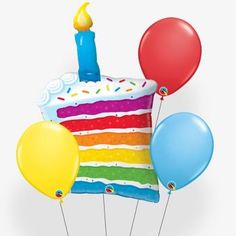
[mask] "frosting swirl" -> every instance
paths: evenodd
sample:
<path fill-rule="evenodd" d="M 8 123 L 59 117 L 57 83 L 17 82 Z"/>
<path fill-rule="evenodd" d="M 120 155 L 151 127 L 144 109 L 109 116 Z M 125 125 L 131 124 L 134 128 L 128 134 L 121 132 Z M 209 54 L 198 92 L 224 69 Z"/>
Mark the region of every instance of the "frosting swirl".
<path fill-rule="evenodd" d="M 73 73 L 67 73 L 61 77 L 61 79 L 64 83 L 66 85 L 70 85 L 75 83 L 78 79 L 78 78 L 77 74 Z"/>
<path fill-rule="evenodd" d="M 47 88 L 51 94 L 56 94 L 62 91 L 64 86 L 63 87 L 63 83 L 62 80 L 58 79 L 52 81 L 48 84 Z"/>
<path fill-rule="evenodd" d="M 41 106 L 45 105 L 49 102 L 50 98 L 50 95 L 47 89 L 45 89 L 41 94 L 41 95 L 38 100 L 37 103 L 40 107 Z"/>

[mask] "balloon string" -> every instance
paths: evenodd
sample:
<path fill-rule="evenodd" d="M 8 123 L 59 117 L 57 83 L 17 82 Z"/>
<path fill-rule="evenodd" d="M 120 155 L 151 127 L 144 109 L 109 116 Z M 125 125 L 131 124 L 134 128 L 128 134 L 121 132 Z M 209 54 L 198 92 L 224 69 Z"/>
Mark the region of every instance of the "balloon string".
<path fill-rule="evenodd" d="M 137 200 L 137 201 L 134 214 L 133 217 L 132 223 L 129 235 L 130 236 L 132 235 L 133 228 L 136 217 L 137 211 L 139 204 L 139 200 Z M 159 118 L 162 106 L 162 105 L 164 98 L 162 97 L 161 96 L 160 103 L 157 116 L 156 122 L 154 126 L 152 127 L 156 127 L 156 126 L 158 123 Z M 154 129 L 155 131 L 155 128 Z"/>
<path fill-rule="evenodd" d="M 161 234 L 162 227 L 165 219 L 166 214 L 170 199 L 171 193 L 171 191 L 168 192 L 168 197 L 165 208 L 161 223 L 158 234 L 158 236 L 162 235 Z"/>
<path fill-rule="evenodd" d="M 132 235 L 133 228 L 136 217 L 137 211 L 139 204 L 139 200 L 137 200 L 137 201 L 134 214 L 131 227 L 129 235 L 130 236 Z"/>
<path fill-rule="evenodd" d="M 161 97 L 160 102 L 160 103 L 158 111 L 157 118 L 155 124 L 154 126 L 153 124 L 154 129 L 155 131 L 155 129 L 158 124 L 159 119 L 161 111 L 163 101 L 164 101 L 163 97 Z"/>
<path fill-rule="evenodd" d="M 105 236 L 107 236 L 107 229 L 106 216 L 106 210 L 105 201 L 105 197 L 103 193 L 103 204 L 104 218 L 104 222 L 105 232 Z"/>
<path fill-rule="evenodd" d="M 62 204 L 61 200 L 60 202 L 60 207 L 63 218 L 64 223 L 67 235 L 68 236 L 69 236 L 69 233 L 67 225 L 65 216 Z"/>

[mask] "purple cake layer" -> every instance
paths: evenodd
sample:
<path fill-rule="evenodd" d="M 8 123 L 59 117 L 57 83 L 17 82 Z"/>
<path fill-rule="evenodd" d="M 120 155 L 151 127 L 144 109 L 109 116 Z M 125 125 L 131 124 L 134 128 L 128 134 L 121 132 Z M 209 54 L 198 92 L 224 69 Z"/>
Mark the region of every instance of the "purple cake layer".
<path fill-rule="evenodd" d="M 152 95 L 148 95 L 135 99 L 114 100 L 104 101 L 100 101 L 92 103 L 82 104 L 75 106 L 70 106 L 58 109 L 57 114 L 58 118 L 65 118 L 73 116 L 82 115 L 95 115 L 100 113 L 109 112 L 126 112 L 133 111 L 141 109 L 152 109 L 153 97 L 154 94 L 150 94 Z"/>

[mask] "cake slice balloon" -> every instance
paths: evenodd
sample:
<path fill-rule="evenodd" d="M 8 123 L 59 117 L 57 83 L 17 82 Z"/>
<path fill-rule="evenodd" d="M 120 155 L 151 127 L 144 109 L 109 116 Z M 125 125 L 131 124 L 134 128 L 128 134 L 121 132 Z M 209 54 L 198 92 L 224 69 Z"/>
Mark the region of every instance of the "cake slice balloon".
<path fill-rule="evenodd" d="M 82 193 L 95 194 L 111 194 L 153 202 L 159 202 L 159 195 L 157 178 L 151 162 L 149 147 L 152 133 L 152 110 L 153 98 L 157 88 L 157 83 L 151 80 L 124 78 L 113 78 L 109 76 L 101 76 L 97 61 L 95 41 L 95 33 L 88 29 L 93 25 L 92 20 L 86 10 L 88 3 L 84 3 L 78 11 L 74 19 L 74 28 L 79 31 L 75 36 L 78 52 L 79 69 L 78 73 L 67 73 L 60 78 L 56 80 L 51 81 L 43 92 L 39 104 L 43 116 L 45 120 L 51 120 L 61 124 L 72 132 L 78 143 L 81 165 L 80 170 L 70 193 L 84 194 Z"/>

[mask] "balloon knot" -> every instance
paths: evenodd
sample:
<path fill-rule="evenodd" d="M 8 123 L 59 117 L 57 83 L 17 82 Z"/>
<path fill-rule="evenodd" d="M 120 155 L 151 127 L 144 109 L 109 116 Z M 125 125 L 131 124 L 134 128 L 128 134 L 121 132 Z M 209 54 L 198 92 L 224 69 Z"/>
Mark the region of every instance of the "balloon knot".
<path fill-rule="evenodd" d="M 167 184 L 167 188 L 171 191 L 175 191 L 176 189 L 176 183 L 172 181 Z"/>
<path fill-rule="evenodd" d="M 57 198 L 61 198 L 63 195 L 63 191 L 59 190 L 58 189 L 55 193 L 55 195 Z"/>
<path fill-rule="evenodd" d="M 168 96 L 168 91 L 167 87 L 163 86 L 161 88 L 160 86 L 159 93 L 162 97 L 163 99 L 164 96 Z"/>

